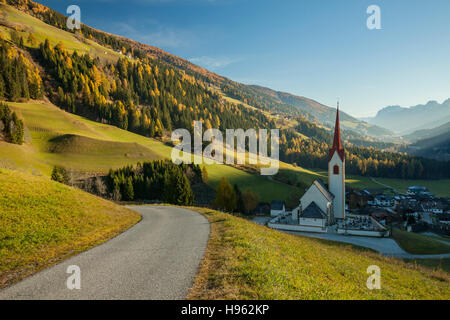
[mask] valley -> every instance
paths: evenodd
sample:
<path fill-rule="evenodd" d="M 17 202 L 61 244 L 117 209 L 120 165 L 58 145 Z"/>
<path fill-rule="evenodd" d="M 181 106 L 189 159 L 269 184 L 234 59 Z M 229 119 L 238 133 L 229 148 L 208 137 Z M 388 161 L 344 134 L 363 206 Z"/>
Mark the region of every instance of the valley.
<path fill-rule="evenodd" d="M 324 222 L 318 232 L 337 234 L 340 226 L 347 236 L 346 214 L 364 216 L 358 231 L 389 237 L 409 254 L 448 254 L 448 209 L 450 194 L 450 164 L 448 138 L 448 100 L 441 104 L 434 102 L 406 109 L 396 106 L 382 109 L 376 117 L 364 121 L 326 105 L 307 97 L 234 81 L 153 46 L 102 31 L 83 24 L 79 30 L 68 30 L 65 15 L 31 0 L 7 0 L 0 4 L 0 288 L 12 286 L 0 293 L 0 297 L 70 298 L 139 299 L 423 299 L 450 299 L 448 259 L 401 260 L 383 256 L 369 249 L 337 242 L 284 233 L 251 221 L 256 216 L 297 227 L 306 211 L 313 224 Z M 171 156 L 177 142 L 170 139 L 175 129 L 185 129 L 191 139 L 196 123 L 202 125 L 201 134 L 215 128 L 225 137 L 228 129 L 279 130 L 279 168 L 275 176 L 260 175 L 261 164 L 175 164 Z M 85 265 L 91 281 L 88 293 L 60 289 L 61 272 L 71 261 Z M 383 290 L 366 290 L 367 268 L 377 264 L 383 271 Z M 442 117 L 433 115 L 423 127 L 419 121 L 432 109 L 443 113 Z M 322 207 L 302 207 L 301 197 L 312 198 L 310 204 L 323 203 Z M 107 276 L 106 291 L 99 290 L 102 276 Z M 235 154 L 235 148 L 224 146 L 224 155 Z M 116 267 L 110 273 L 96 269 L 95 261 L 105 269 Z M 192 149 L 185 153 L 190 160 L 194 158 Z M 369 230 L 374 224 L 384 231 Z M 36 277 L 18 282 L 36 272 Z M 202 151 L 209 141 L 202 141 Z M 245 150 L 246 161 L 251 155 Z"/>

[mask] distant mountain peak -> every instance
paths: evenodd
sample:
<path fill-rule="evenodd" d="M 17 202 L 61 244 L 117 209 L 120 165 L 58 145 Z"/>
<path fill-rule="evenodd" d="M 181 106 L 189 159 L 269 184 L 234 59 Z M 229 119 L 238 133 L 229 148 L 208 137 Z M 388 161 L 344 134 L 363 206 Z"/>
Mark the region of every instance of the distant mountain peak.
<path fill-rule="evenodd" d="M 424 104 L 420 104 L 409 107 L 403 107 L 396 105 L 386 107 L 378 111 L 377 115 L 374 118 L 368 119 L 370 123 L 384 127 L 398 133 L 406 133 L 422 129 L 429 129 L 444 124 L 450 120 L 450 98 L 441 103 L 435 100 L 431 100 Z"/>

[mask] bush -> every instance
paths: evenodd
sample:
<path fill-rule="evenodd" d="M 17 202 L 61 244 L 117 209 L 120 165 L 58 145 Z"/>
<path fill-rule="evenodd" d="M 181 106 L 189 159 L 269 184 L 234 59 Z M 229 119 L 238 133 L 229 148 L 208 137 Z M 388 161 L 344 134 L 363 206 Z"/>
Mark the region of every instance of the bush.
<path fill-rule="evenodd" d="M 66 184 L 68 184 L 70 179 L 69 180 L 69 175 L 67 171 L 64 167 L 58 166 L 54 166 L 51 176 L 51 179 L 58 182 Z"/>
<path fill-rule="evenodd" d="M 231 185 L 223 176 L 220 182 L 216 189 L 216 197 L 213 204 L 216 208 L 229 212 L 233 212 L 237 207 L 237 196 L 235 191 Z"/>

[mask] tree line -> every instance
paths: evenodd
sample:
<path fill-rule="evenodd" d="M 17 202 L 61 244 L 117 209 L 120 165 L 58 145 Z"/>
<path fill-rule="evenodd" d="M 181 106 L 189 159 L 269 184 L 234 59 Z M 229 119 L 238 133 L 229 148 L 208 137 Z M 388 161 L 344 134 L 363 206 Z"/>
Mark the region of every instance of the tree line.
<path fill-rule="evenodd" d="M 190 184 L 202 182 L 202 169 L 197 165 L 192 164 L 188 165 L 176 165 L 168 160 L 157 160 L 150 162 L 138 163 L 137 166 L 128 166 L 114 170 L 110 170 L 108 177 L 108 185 L 115 200 L 122 200 L 126 201 L 139 200 L 158 200 L 167 203 L 182 205 L 194 205 L 194 195 Z"/>
<path fill-rule="evenodd" d="M 251 214 L 258 204 L 259 202 L 259 197 L 250 189 L 246 189 L 243 193 L 237 185 L 232 186 L 225 177 L 222 177 L 216 189 L 216 196 L 212 204 L 212 206 L 220 210 L 228 212 L 241 213 L 247 215 Z"/>
<path fill-rule="evenodd" d="M 383 177 L 407 179 L 441 179 L 450 177 L 450 162 L 412 156 L 404 153 L 383 151 L 372 147 L 364 147 L 346 143 L 345 146 L 346 168 L 346 173 L 351 174 L 364 176 Z M 302 166 L 310 168 L 328 169 L 328 157 L 332 138 L 331 134 L 313 124 L 308 126 L 301 122 L 296 128 L 282 131 L 280 139 L 280 160 L 290 163 L 295 163 Z M 298 132 L 305 134 L 308 138 L 302 137 Z"/>
<path fill-rule="evenodd" d="M 32 99 L 38 99 L 42 97 L 43 91 L 42 80 L 39 74 L 39 70 L 25 57 L 23 53 L 7 42 L 6 40 L 0 39 L 0 99 L 5 99 L 11 101 L 17 101 L 21 99 L 27 100 Z"/>
<path fill-rule="evenodd" d="M 22 120 L 19 119 L 15 112 L 12 112 L 7 104 L 0 102 L 0 137 L 3 137 L 4 140 L 8 142 L 21 145 L 23 143 L 24 131 L 24 126 Z"/>
<path fill-rule="evenodd" d="M 267 118 L 262 112 L 229 103 L 202 81 L 184 72 L 173 68 L 168 64 L 148 57 L 145 52 L 132 47 L 127 41 L 82 25 L 82 31 L 77 31 L 81 38 L 85 37 L 134 57 L 136 62 L 123 57 L 116 64 L 102 65 L 99 60 L 75 52 L 70 55 L 60 43 L 52 49 L 47 40 L 39 49 L 44 66 L 53 76 L 58 85 L 50 95 L 52 101 L 70 112 L 86 116 L 96 121 L 107 123 L 150 137 L 160 137 L 175 128 L 186 128 L 192 131 L 192 121 L 201 120 L 206 128 L 219 128 L 222 132 L 226 128 L 275 128 L 275 122 Z M 358 137 L 348 133 L 351 143 L 346 146 L 347 172 L 351 174 L 410 179 L 433 179 L 450 177 L 450 167 L 449 162 L 421 158 L 394 152 L 386 152 L 370 147 Z M 281 160 L 307 167 L 326 169 L 328 152 L 331 138 L 327 131 L 306 120 L 309 116 L 298 111 L 299 125 L 292 130 L 284 130 L 280 153 Z M 35 98 L 42 96 L 42 82 L 36 68 L 16 49 L 9 50 L 6 42 L 2 43 L 0 54 L 0 98 L 11 100 Z M 218 84 L 223 92 L 262 110 L 273 110 L 292 113 L 295 108 L 270 98 L 254 90 L 226 80 Z M 7 3 L 20 8 L 49 24 L 67 31 L 65 16 L 32 1 L 8 0 Z M 298 135 L 295 131 L 311 137 L 307 139 Z M 380 143 L 377 147 L 388 146 Z M 23 39 L 18 39 L 19 46 Z"/>
<path fill-rule="evenodd" d="M 52 47 L 48 39 L 39 46 L 42 64 L 53 77 L 58 87 L 52 96 L 56 104 L 68 111 L 88 117 L 96 121 L 110 124 L 150 137 L 159 137 L 175 128 L 184 128 L 193 131 L 193 121 L 202 121 L 205 129 L 217 128 L 223 131 L 227 128 L 252 128 L 256 127 L 269 128 L 273 123 L 263 113 L 227 102 L 202 82 L 189 75 L 150 58 L 134 61 L 124 58 L 119 59 L 116 64 L 101 65 L 99 58 L 92 59 L 88 54 L 80 55 L 76 51 L 70 54 L 61 43 Z"/>

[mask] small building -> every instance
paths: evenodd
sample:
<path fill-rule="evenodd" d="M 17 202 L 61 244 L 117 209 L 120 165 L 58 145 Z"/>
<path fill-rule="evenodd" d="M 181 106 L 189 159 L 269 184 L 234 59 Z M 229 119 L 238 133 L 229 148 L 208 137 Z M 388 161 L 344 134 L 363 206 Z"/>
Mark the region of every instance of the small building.
<path fill-rule="evenodd" d="M 254 214 L 257 215 L 268 215 L 270 212 L 270 205 L 267 203 L 259 203 L 253 211 Z"/>
<path fill-rule="evenodd" d="M 438 214 L 442 214 L 444 211 L 444 206 L 441 202 L 431 201 L 424 201 L 423 203 L 422 201 L 421 207 L 424 212 Z"/>
<path fill-rule="evenodd" d="M 281 200 L 274 200 L 271 202 L 270 211 L 270 215 L 273 217 L 275 217 L 286 212 L 286 209 L 285 202 Z"/>
<path fill-rule="evenodd" d="M 428 189 L 426 187 L 422 186 L 409 186 L 407 190 L 407 194 L 410 195 L 417 195 L 423 193 L 427 193 L 428 191 Z"/>
<path fill-rule="evenodd" d="M 390 207 L 394 206 L 394 199 L 392 196 L 383 194 L 379 194 L 381 195 L 376 195 L 374 198 L 374 205 L 380 206 L 383 207 Z"/>

